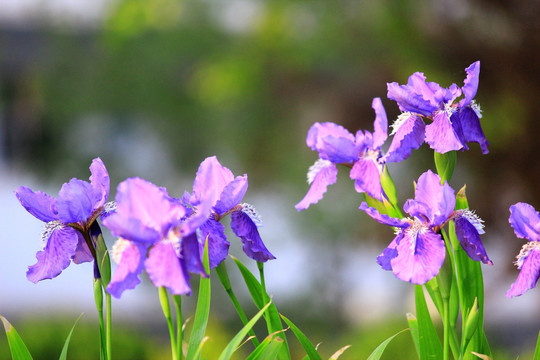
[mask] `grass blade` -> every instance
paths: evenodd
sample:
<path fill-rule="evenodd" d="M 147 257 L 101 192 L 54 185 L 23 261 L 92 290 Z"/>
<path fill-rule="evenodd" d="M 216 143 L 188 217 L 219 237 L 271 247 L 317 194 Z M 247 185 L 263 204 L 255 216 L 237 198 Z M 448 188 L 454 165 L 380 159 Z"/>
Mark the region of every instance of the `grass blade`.
<path fill-rule="evenodd" d="M 249 333 L 249 331 L 255 324 L 269 307 L 273 303 L 269 302 L 241 329 L 229 343 L 223 351 L 220 356 L 218 360 L 229 360 L 247 334 Z"/>
<path fill-rule="evenodd" d="M 0 319 L 2 320 L 6 334 L 13 360 L 23 360 L 32 359 L 32 357 L 26 346 L 17 332 L 13 326 L 9 323 L 7 319 L 0 315 Z"/>
<path fill-rule="evenodd" d="M 420 359 L 422 360 L 437 359 L 443 359 L 442 347 L 434 326 L 429 313 L 425 299 L 422 286 L 416 284 L 415 289 L 416 314 L 418 322 L 418 335 Z"/>
<path fill-rule="evenodd" d="M 78 322 L 82 316 L 84 314 L 81 314 L 76 320 L 68 335 L 66 339 L 60 355 L 59 360 L 66 360 L 67 358 L 67 353 L 70 340 L 73 332 Z"/>
<path fill-rule="evenodd" d="M 281 349 L 284 343 L 283 339 L 279 337 L 274 337 L 270 342 L 261 355 L 258 359 L 261 360 L 275 360 L 278 356 Z"/>
<path fill-rule="evenodd" d="M 207 326 L 210 309 L 211 292 L 210 281 L 210 277 L 205 277 L 201 276 L 199 290 L 198 298 L 194 321 L 189 342 L 186 360 L 192 360 L 199 359 L 200 355 L 198 351 L 200 345 L 203 341 Z M 208 254 L 208 243 L 206 242 L 204 249 L 203 264 L 205 271 L 210 274 Z"/>
<path fill-rule="evenodd" d="M 367 360 L 379 360 L 387 346 L 395 337 L 408 329 L 404 329 L 393 335 L 381 343 L 370 355 Z"/>
<path fill-rule="evenodd" d="M 302 331 L 291 321 L 283 315 L 280 316 L 284 321 L 291 329 L 294 334 L 306 352 L 310 360 L 323 360 L 313 345 Z"/>

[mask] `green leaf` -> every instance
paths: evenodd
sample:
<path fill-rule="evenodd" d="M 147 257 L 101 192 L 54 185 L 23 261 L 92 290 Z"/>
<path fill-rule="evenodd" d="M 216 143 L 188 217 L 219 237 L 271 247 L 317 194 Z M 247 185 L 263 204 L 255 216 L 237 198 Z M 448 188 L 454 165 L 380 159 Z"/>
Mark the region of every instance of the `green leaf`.
<path fill-rule="evenodd" d="M 420 358 L 422 360 L 443 359 L 442 351 L 442 347 L 428 310 L 424 295 L 422 285 L 416 285 L 415 288 L 416 315 L 418 320 L 418 327 Z"/>
<path fill-rule="evenodd" d="M 341 348 L 332 355 L 329 359 L 330 360 L 337 360 L 345 351 L 351 347 L 351 345 L 347 345 Z"/>
<path fill-rule="evenodd" d="M 220 356 L 218 360 L 227 360 L 231 358 L 233 354 L 241 343 L 244 338 L 249 332 L 255 324 L 269 307 L 273 302 L 269 302 L 241 329 L 229 343 L 223 351 Z"/>
<path fill-rule="evenodd" d="M 456 151 L 450 151 L 443 154 L 437 153 L 439 152 L 434 152 L 434 159 L 437 171 L 441 179 L 441 183 L 443 183 L 450 180 L 453 174 L 457 158 Z"/>
<path fill-rule="evenodd" d="M 21 360 L 32 359 L 32 357 L 26 346 L 13 326 L 9 323 L 7 319 L 0 315 L 0 319 L 2 320 L 6 334 L 13 360 Z"/>
<path fill-rule="evenodd" d="M 197 304 L 194 321 L 190 337 L 186 359 L 189 360 L 199 359 L 200 353 L 198 350 L 202 341 L 203 341 L 207 326 L 210 309 L 211 292 L 210 277 L 201 276 L 200 279 L 199 291 Z M 206 242 L 204 248 L 203 263 L 206 273 L 210 274 L 208 254 L 208 242 Z"/>
<path fill-rule="evenodd" d="M 419 332 L 418 334 L 418 321 L 416 317 L 412 314 L 411 313 L 407 313 L 406 315 L 410 330 L 411 330 L 411 334 L 415 348 L 419 357 L 420 357 Z"/>
<path fill-rule="evenodd" d="M 540 360 L 540 332 L 539 332 L 536 346 L 533 360 Z"/>
<path fill-rule="evenodd" d="M 259 359 L 259 358 L 273 338 L 272 336 L 267 336 L 255 349 L 246 359 L 247 360 L 252 360 Z"/>
<path fill-rule="evenodd" d="M 81 314 L 76 320 L 68 335 L 66 339 L 60 355 L 59 360 L 66 360 L 67 358 L 67 353 L 70 340 L 73 332 L 78 322 L 82 316 L 84 314 Z"/>
<path fill-rule="evenodd" d="M 238 268 L 242 276 L 252 298 L 255 304 L 259 309 L 264 306 L 263 293 L 262 286 L 253 274 L 249 270 L 245 265 L 236 258 L 232 257 Z"/>
<path fill-rule="evenodd" d="M 291 329 L 294 334 L 306 352 L 310 360 L 320 360 L 322 359 L 313 345 L 302 331 L 290 320 L 281 314 L 281 317 L 284 321 Z"/>
<path fill-rule="evenodd" d="M 393 335 L 381 343 L 370 355 L 367 360 L 379 360 L 387 346 L 396 336 L 403 332 L 408 330 L 409 329 L 404 329 Z"/>
<path fill-rule="evenodd" d="M 389 173 L 386 165 L 384 165 L 383 170 L 381 174 L 380 181 L 381 179 L 381 185 L 389 201 L 393 206 L 397 206 L 398 203 L 397 192 L 395 185 Z"/>
<path fill-rule="evenodd" d="M 261 360 L 275 360 L 278 356 L 281 349 L 284 343 L 283 339 L 279 337 L 274 337 L 270 342 L 261 355 L 258 359 Z"/>

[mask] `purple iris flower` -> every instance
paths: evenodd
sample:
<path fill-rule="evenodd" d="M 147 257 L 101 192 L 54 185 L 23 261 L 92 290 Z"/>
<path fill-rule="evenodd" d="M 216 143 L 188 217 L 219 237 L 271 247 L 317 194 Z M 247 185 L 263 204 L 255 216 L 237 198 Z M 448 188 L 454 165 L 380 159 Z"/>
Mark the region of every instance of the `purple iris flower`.
<path fill-rule="evenodd" d="M 440 153 L 456 150 L 468 150 L 468 142 L 478 142 L 483 154 L 488 154 L 488 144 L 480 125 L 481 109 L 473 100 L 478 89 L 480 66 L 479 60 L 465 69 L 467 75 L 462 88 L 453 83 L 449 88 L 444 88 L 433 82 L 427 82 L 423 73 L 417 72 L 409 77 L 407 85 L 400 85 L 395 82 L 387 84 L 388 90 L 388 98 L 396 101 L 402 112 L 393 126 L 394 137 L 390 149 L 402 148 L 402 152 L 409 153 L 414 149 L 418 149 L 425 140 L 431 148 Z M 428 126 L 424 124 L 422 117 L 433 120 Z M 462 94 L 463 98 L 459 102 L 455 102 Z M 388 154 L 385 161 L 392 161 Z"/>
<path fill-rule="evenodd" d="M 522 249 L 518 255 L 515 263 L 520 272 L 516 280 L 506 294 L 509 298 L 522 295 L 526 291 L 535 287 L 540 275 L 540 215 L 531 205 L 524 203 L 517 203 L 510 207 L 510 213 L 509 221 L 517 237 L 529 240 L 529 242 L 523 245 Z"/>
<path fill-rule="evenodd" d="M 486 253 L 479 236 L 484 233 L 482 221 L 475 214 L 468 210 L 454 210 L 455 204 L 454 190 L 446 182 L 442 184 L 439 176 L 428 170 L 418 178 L 415 194 L 415 199 L 409 199 L 404 206 L 404 210 L 412 217 L 401 219 L 396 219 L 380 213 L 375 209 L 369 207 L 364 201 L 359 208 L 379 222 L 397 228 L 397 235 L 386 249 L 378 256 L 377 261 L 383 269 L 392 271 L 399 279 L 417 284 L 424 284 L 438 274 L 445 257 L 445 244 L 440 232 L 441 228 L 452 219 L 455 223 L 456 234 L 463 248 L 471 259 L 488 264 L 492 264 Z"/>
<path fill-rule="evenodd" d="M 115 212 L 103 220 L 103 224 L 111 230 L 112 234 L 119 238 L 112 248 L 112 256 L 118 266 L 107 288 L 108 292 L 119 299 L 124 290 L 135 288 L 140 282 L 139 275 L 145 269 L 154 285 L 157 287 L 166 286 L 172 293 L 177 295 L 190 293 L 189 275 L 188 271 L 206 275 L 200 259 L 198 242 L 195 234 L 181 235 L 180 226 L 186 214 L 186 210 L 179 199 L 172 198 L 165 189 L 139 178 L 129 178 L 118 185 L 116 199 L 117 208 Z"/>
<path fill-rule="evenodd" d="M 188 215 L 181 229 L 182 233 L 198 233 L 200 247 L 208 238 L 208 245 L 210 268 L 214 268 L 226 258 L 230 244 L 225 234 L 225 228 L 220 220 L 230 213 L 231 219 L 230 228 L 241 240 L 243 244 L 243 249 L 247 256 L 259 262 L 264 262 L 275 258 L 264 245 L 257 228 L 263 226 L 260 217 L 251 204 L 241 203 L 248 187 L 247 175 L 235 177 L 229 169 L 221 165 L 215 156 L 206 159 L 201 163 L 194 181 L 192 194 L 186 192 L 181 200 L 188 208 Z"/>
<path fill-rule="evenodd" d="M 321 200 L 329 185 L 334 184 L 337 180 L 337 165 L 341 164 L 351 168 L 350 176 L 355 182 L 355 188 L 357 192 L 364 193 L 382 201 L 385 196 L 381 185 L 380 176 L 384 162 L 381 159 L 381 148 L 387 138 L 387 116 L 380 98 L 373 98 L 372 107 L 376 114 L 373 133 L 360 130 L 354 135 L 341 126 L 330 122 L 322 123 L 316 123 L 309 129 L 306 141 L 308 147 L 319 153 L 319 158 L 309 170 L 307 176 L 310 187 L 306 195 L 295 207 L 299 211 L 304 210 Z"/>
<path fill-rule="evenodd" d="M 31 214 L 46 224 L 41 237 L 44 249 L 36 253 L 37 263 L 29 267 L 26 275 L 29 280 L 35 283 L 41 280 L 57 277 L 70 263 L 72 259 L 75 264 L 92 261 L 94 248 L 90 249 L 84 238 L 83 233 L 89 237 L 90 229 L 98 217 L 107 215 L 111 210 L 111 205 L 106 203 L 109 193 L 110 180 L 106 169 L 101 159 L 97 158 L 92 161 L 90 168 L 91 174 L 89 182 L 73 178 L 62 186 L 57 198 L 52 197 L 41 191 L 34 192 L 29 187 L 21 186 L 16 190 L 15 195 L 23 207 Z"/>

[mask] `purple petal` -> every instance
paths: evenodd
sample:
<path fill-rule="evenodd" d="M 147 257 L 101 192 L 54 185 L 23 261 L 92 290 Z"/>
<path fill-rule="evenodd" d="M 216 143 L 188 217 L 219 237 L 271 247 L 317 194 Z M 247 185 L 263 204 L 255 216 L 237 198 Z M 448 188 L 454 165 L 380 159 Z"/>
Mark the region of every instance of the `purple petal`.
<path fill-rule="evenodd" d="M 438 111 L 433 118 L 433 123 L 426 126 L 425 135 L 425 140 L 433 150 L 442 154 L 449 151 L 462 149 L 463 145 L 458 136 L 455 132 L 451 122 L 446 111 Z"/>
<path fill-rule="evenodd" d="M 108 199 L 110 186 L 110 179 L 107 171 L 104 164 L 100 158 L 97 158 L 92 161 L 90 168 L 91 173 L 90 182 L 96 195 L 99 194 L 99 199 L 94 205 L 94 210 L 104 205 Z"/>
<path fill-rule="evenodd" d="M 201 235 L 201 239 L 208 239 L 208 248 L 210 269 L 214 268 L 222 262 L 227 257 L 230 245 L 225 234 L 224 227 L 221 223 L 211 218 L 200 227 Z"/>
<path fill-rule="evenodd" d="M 201 274 L 206 277 L 207 275 L 202 262 L 202 250 L 203 246 L 198 240 L 197 235 L 193 233 L 181 239 L 181 255 L 184 263 L 186 267 L 189 272 Z"/>
<path fill-rule="evenodd" d="M 22 206 L 32 215 L 42 221 L 47 222 L 58 220 L 58 211 L 56 207 L 56 199 L 41 191 L 33 192 L 29 187 L 21 186 L 16 190 L 15 194 Z"/>
<path fill-rule="evenodd" d="M 394 273 L 399 279 L 420 285 L 425 283 L 437 275 L 444 261 L 445 255 L 445 247 L 444 242 L 440 235 L 424 228 L 413 231 L 405 231 L 404 237 L 402 238 L 397 246 L 397 256 L 391 260 L 391 266 Z"/>
<path fill-rule="evenodd" d="M 377 257 L 377 263 L 385 270 L 392 271 L 391 260 L 396 257 L 398 253 L 396 248 L 398 243 L 400 242 L 403 237 L 404 233 L 402 230 L 392 241 L 386 249 L 384 249 L 382 253 Z"/>
<path fill-rule="evenodd" d="M 486 138 L 481 127 L 479 117 L 475 110 L 469 106 L 459 109 L 458 120 L 462 130 L 463 134 L 463 140 L 468 143 L 469 142 L 476 142 L 479 144 L 483 154 L 489 153 L 488 147 L 489 143 Z"/>
<path fill-rule="evenodd" d="M 426 83 L 424 74 L 418 72 L 413 74 L 409 77 L 407 85 L 400 85 L 395 82 L 387 84 L 387 97 L 397 102 L 399 107 L 403 111 L 409 111 L 426 116 L 430 116 L 434 111 L 438 109 L 438 105 L 434 100 L 434 93 L 437 89 L 434 83 Z"/>
<path fill-rule="evenodd" d="M 540 213 L 535 210 L 534 207 L 526 203 L 519 202 L 510 207 L 510 213 L 509 222 L 514 229 L 515 235 L 519 238 L 525 238 L 532 241 L 540 241 Z"/>
<path fill-rule="evenodd" d="M 76 264 L 78 264 L 86 262 L 90 262 L 94 260 L 91 252 L 88 247 L 84 238 L 80 232 L 76 231 L 78 238 L 77 246 L 72 260 Z"/>
<path fill-rule="evenodd" d="M 408 201 L 404 207 L 404 210 L 411 215 L 417 217 L 426 216 L 431 226 L 438 226 L 445 222 L 453 211 L 455 207 L 455 198 L 454 191 L 445 181 L 444 185 L 441 185 L 439 176 L 430 170 L 420 176 L 417 183 L 415 193 L 415 201 Z M 422 205 L 417 204 L 422 202 Z"/>
<path fill-rule="evenodd" d="M 171 242 L 158 242 L 150 249 L 148 257 L 145 261 L 145 268 L 151 280 L 156 287 L 165 286 L 174 294 L 178 295 L 187 294 L 191 292 L 189 281 L 189 274 L 177 255 L 173 245 Z"/>
<path fill-rule="evenodd" d="M 215 203 L 214 209 L 218 215 L 222 215 L 237 205 L 241 202 L 247 190 L 248 186 L 248 182 L 247 175 L 238 176 L 235 180 L 231 182 L 225 187 L 220 195 L 219 200 Z"/>
<path fill-rule="evenodd" d="M 480 261 L 485 264 L 492 265 L 492 261 L 488 257 L 479 235 L 478 230 L 469 220 L 466 216 L 462 216 L 455 219 L 454 218 L 456 235 L 459 240 L 462 247 L 470 258 L 476 261 Z"/>
<path fill-rule="evenodd" d="M 371 158 L 362 158 L 355 162 L 350 172 L 350 178 L 355 180 L 355 190 L 360 193 L 364 192 L 373 197 L 383 202 L 384 194 L 381 184 L 380 173 L 380 165 L 377 161 Z"/>
<path fill-rule="evenodd" d="M 323 198 L 324 193 L 326 193 L 328 186 L 335 183 L 337 180 L 337 174 L 338 170 L 335 164 L 331 163 L 332 162 L 322 160 L 315 163 L 310 169 L 308 176 L 309 180 L 312 180 L 310 188 L 305 196 L 295 207 L 299 212 L 306 209 L 312 204 L 316 203 Z"/>
<path fill-rule="evenodd" d="M 380 160 L 383 162 L 399 162 L 409 157 L 412 151 L 418 149 L 424 141 L 425 135 L 425 124 L 419 116 L 411 113 L 404 113 L 398 119 L 394 127 L 395 134 L 386 155 Z"/>
<path fill-rule="evenodd" d="M 114 236 L 130 240 L 130 241 L 145 242 L 157 242 L 162 238 L 162 234 L 156 230 L 141 223 L 141 221 L 135 218 L 125 217 L 117 213 L 113 213 L 102 221 L 103 225 L 109 229 Z"/>
<path fill-rule="evenodd" d="M 367 202 L 362 202 L 359 209 L 363 211 L 375 220 L 382 224 L 391 226 L 395 227 L 406 228 L 410 226 L 409 222 L 405 220 L 401 220 L 396 218 L 393 218 L 385 214 L 381 214 L 379 211 L 374 208 L 368 206 Z"/>
<path fill-rule="evenodd" d="M 528 290 L 534 288 L 540 276 L 540 251 L 538 247 L 531 249 L 526 253 L 522 259 L 521 268 L 520 272 L 515 282 L 511 286 L 511 288 L 507 291 L 506 296 L 510 298 L 521 295 Z"/>
<path fill-rule="evenodd" d="M 126 290 L 135 288 L 141 281 L 139 276 L 143 269 L 144 261 L 146 257 L 148 246 L 147 244 L 136 243 L 123 239 L 119 239 L 114 245 L 112 249 L 112 256 L 118 265 L 107 288 L 107 292 L 117 298 L 121 297 L 122 293 Z"/>
<path fill-rule="evenodd" d="M 354 161 L 358 158 L 360 150 L 359 146 L 355 142 L 355 136 L 343 127 L 333 123 L 327 122 L 322 124 L 318 123 L 313 124 L 308 133 L 306 141 L 307 145 L 313 150 L 318 152 L 321 158 L 336 163 L 346 163 Z"/>
<path fill-rule="evenodd" d="M 220 195 L 225 187 L 234 180 L 234 175 L 229 169 L 221 165 L 215 156 L 205 159 L 200 165 L 195 178 L 193 186 L 193 194 L 198 196 L 199 201 L 211 203 L 211 206 L 215 205 Z"/>
<path fill-rule="evenodd" d="M 133 234 L 135 230 L 130 230 L 127 226 L 137 226 L 137 231 L 141 231 L 145 234 L 143 237 L 151 236 L 152 231 L 165 235 L 171 227 L 178 225 L 185 214 L 185 209 L 181 204 L 179 200 L 171 198 L 163 187 L 161 188 L 145 180 L 138 178 L 130 178 L 119 184 L 116 197 L 117 209 L 115 214 L 110 215 L 107 219 L 103 220 L 104 224 L 113 231 Z M 133 238 L 127 238 L 130 240 L 136 240 Z M 115 228 L 112 228 L 114 222 Z M 114 220 L 110 219 L 114 216 Z"/>
<path fill-rule="evenodd" d="M 49 229 L 48 237 L 46 245 L 44 249 L 36 253 L 37 263 L 29 267 L 26 274 L 28 279 L 36 284 L 39 280 L 51 279 L 59 275 L 63 270 L 69 266 L 71 259 L 75 253 L 78 241 L 77 231 L 70 227 L 57 223 Z"/>
<path fill-rule="evenodd" d="M 464 81 L 464 85 L 462 88 L 465 97 L 460 101 L 459 106 L 462 107 L 469 105 L 471 101 L 475 96 L 478 88 L 479 80 L 480 65 L 480 61 L 477 61 L 472 64 L 466 69 L 467 76 Z"/>
<path fill-rule="evenodd" d="M 248 257 L 259 262 L 264 262 L 275 258 L 264 245 L 258 231 L 257 227 L 249 215 L 241 211 L 235 211 L 231 213 L 231 221 L 230 225 L 232 230 L 241 240 L 243 244 L 243 250 Z"/>
<path fill-rule="evenodd" d="M 387 132 L 388 128 L 388 124 L 387 117 L 384 107 L 380 98 L 374 98 L 372 102 L 372 108 L 374 109 L 376 116 L 374 123 L 373 144 L 373 149 L 379 149 L 383 145 L 386 140 L 388 136 Z"/>
<path fill-rule="evenodd" d="M 95 195 L 91 184 L 85 181 L 73 178 L 67 183 L 63 185 L 59 193 L 57 201 L 58 215 L 59 220 L 65 224 L 70 223 L 82 222 L 85 223 L 91 216 L 94 210 L 94 205 L 100 200 Z"/>

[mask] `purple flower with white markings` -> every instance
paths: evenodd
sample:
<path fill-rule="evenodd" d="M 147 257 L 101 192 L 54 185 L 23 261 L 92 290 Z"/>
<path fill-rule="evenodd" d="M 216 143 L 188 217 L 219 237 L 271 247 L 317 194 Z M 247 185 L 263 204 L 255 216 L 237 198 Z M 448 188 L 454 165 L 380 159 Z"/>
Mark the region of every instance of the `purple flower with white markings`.
<path fill-rule="evenodd" d="M 309 170 L 307 176 L 310 187 L 306 195 L 295 207 L 299 211 L 304 210 L 321 200 L 329 185 L 334 184 L 337 180 L 337 165 L 341 164 L 351 168 L 350 176 L 355 182 L 355 188 L 357 192 L 364 193 L 382 201 L 385 196 L 381 185 L 380 176 L 384 164 L 381 160 L 381 148 L 387 138 L 387 116 L 380 98 L 373 98 L 372 107 L 376 114 L 373 133 L 360 130 L 354 135 L 341 126 L 330 122 L 322 123 L 316 123 L 309 129 L 306 141 L 308 147 L 319 153 L 319 158 Z M 394 151 L 399 152 L 399 148 Z"/>
<path fill-rule="evenodd" d="M 396 236 L 387 248 L 378 256 L 377 261 L 383 269 L 392 271 L 399 279 L 417 284 L 424 284 L 438 274 L 445 257 L 445 244 L 440 232 L 447 222 L 451 220 L 455 222 L 456 234 L 463 248 L 470 258 L 488 264 L 492 264 L 485 251 L 479 235 L 484 233 L 482 221 L 475 214 L 468 210 L 454 210 L 455 204 L 454 190 L 446 182 L 442 185 L 439 175 L 429 171 L 421 175 L 416 186 L 415 199 L 409 199 L 404 206 L 404 210 L 411 216 L 400 220 L 380 213 L 375 209 L 368 207 L 367 203 L 363 202 L 359 208 L 379 222 L 397 228 Z"/>
<path fill-rule="evenodd" d="M 156 287 L 166 286 L 174 295 L 189 294 L 191 290 L 189 282 L 189 272 L 206 275 L 201 261 L 198 242 L 195 234 L 181 235 L 180 228 L 186 214 L 186 210 L 179 199 L 172 198 L 165 189 L 139 178 L 129 178 L 118 185 L 116 199 L 117 207 L 116 212 L 104 219 L 103 224 L 110 229 L 113 235 L 119 237 L 112 249 L 111 254 L 118 266 L 107 288 L 108 292 L 119 299 L 124 290 L 135 288 L 140 282 L 139 276 L 144 268 Z"/>
<path fill-rule="evenodd" d="M 214 268 L 226 258 L 230 244 L 227 240 L 224 226 L 219 222 L 227 215 L 231 214 L 231 230 L 242 240 L 244 253 L 249 257 L 261 263 L 275 258 L 264 245 L 257 228 L 263 225 L 258 214 L 251 204 L 241 203 L 248 187 L 247 175 L 235 177 L 229 169 L 221 165 L 215 156 L 206 159 L 201 163 L 194 181 L 192 194 L 185 193 L 182 199 L 183 203 L 187 206 L 189 213 L 181 228 L 181 233 L 198 233 L 200 247 L 208 238 L 208 245 L 210 268 Z"/>
<path fill-rule="evenodd" d="M 29 187 L 21 186 L 16 190 L 15 195 L 23 207 L 31 214 L 47 224 L 41 236 L 43 249 L 36 254 L 37 263 L 29 267 L 27 273 L 27 278 L 34 283 L 46 279 L 51 279 L 57 276 L 70 264 L 71 260 L 77 264 L 94 260 L 95 254 L 94 245 L 90 238 L 90 229 L 98 217 L 106 217 L 113 209 L 113 205 L 106 203 L 109 193 L 109 176 L 101 159 L 97 158 L 92 161 L 90 168 L 91 174 L 89 182 L 73 178 L 62 186 L 57 198 L 52 197 L 41 191 L 34 192 Z"/>
<path fill-rule="evenodd" d="M 400 148 L 403 153 L 410 153 L 413 149 L 418 149 L 425 140 L 431 148 L 440 153 L 456 150 L 468 150 L 468 142 L 477 142 L 480 146 L 483 154 L 488 154 L 488 144 L 480 124 L 481 111 L 479 106 L 473 100 L 478 89 L 480 64 L 478 60 L 465 69 L 467 75 L 462 88 L 453 83 L 449 88 L 444 88 L 434 82 L 427 82 L 423 73 L 417 72 L 409 77 L 407 85 L 400 85 L 395 82 L 387 84 L 388 90 L 388 98 L 396 101 L 402 113 L 393 125 L 393 139 L 390 149 Z M 422 118 L 432 119 L 431 124 L 425 125 Z M 387 154 L 385 161 L 393 161 L 391 155 Z M 459 102 L 455 101 L 463 94 L 463 98 Z"/>
<path fill-rule="evenodd" d="M 509 298 L 522 295 L 526 291 L 535 287 L 540 275 L 540 214 L 530 205 L 526 203 L 516 203 L 510 207 L 510 213 L 509 222 L 514 229 L 515 235 L 519 238 L 524 238 L 529 240 L 522 248 L 515 263 L 520 272 L 516 280 L 506 294 Z"/>

